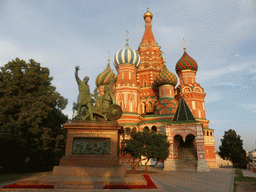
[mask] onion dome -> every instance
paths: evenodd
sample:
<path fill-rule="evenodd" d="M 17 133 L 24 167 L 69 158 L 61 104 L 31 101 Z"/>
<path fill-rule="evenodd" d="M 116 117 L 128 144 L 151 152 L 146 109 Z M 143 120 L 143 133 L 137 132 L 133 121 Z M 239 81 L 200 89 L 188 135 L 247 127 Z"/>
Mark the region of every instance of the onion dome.
<path fill-rule="evenodd" d="M 156 77 L 154 82 L 157 87 L 162 86 L 160 85 L 170 84 L 174 86 L 174 88 L 177 84 L 178 80 L 175 74 L 174 74 L 168 70 L 165 64 L 164 63 L 163 69 L 162 67 L 161 71 Z"/>
<path fill-rule="evenodd" d="M 118 65 L 127 63 L 135 65 L 138 68 L 141 62 L 139 54 L 135 51 L 129 47 L 128 42 L 128 38 L 125 40 L 127 41 L 125 47 L 121 50 L 118 51 L 115 55 L 113 59 L 113 63 L 116 68 L 118 67 Z"/>
<path fill-rule="evenodd" d="M 149 13 L 149 8 L 147 8 L 147 12 L 145 13 L 143 17 L 144 17 L 145 20 L 146 17 L 150 17 L 152 20 L 153 17 L 153 15 L 150 11 Z"/>
<path fill-rule="evenodd" d="M 176 72 L 177 74 L 184 70 L 191 70 L 196 71 L 198 70 L 198 66 L 195 60 L 187 54 L 186 49 L 184 46 L 184 53 L 180 60 L 177 62 L 176 67 Z"/>
<path fill-rule="evenodd" d="M 106 85 L 110 84 L 112 80 L 115 80 L 117 76 L 116 75 L 110 67 L 109 61 L 111 60 L 108 60 L 108 64 L 104 71 L 97 76 L 95 82 L 96 86 L 99 87 L 101 85 Z"/>

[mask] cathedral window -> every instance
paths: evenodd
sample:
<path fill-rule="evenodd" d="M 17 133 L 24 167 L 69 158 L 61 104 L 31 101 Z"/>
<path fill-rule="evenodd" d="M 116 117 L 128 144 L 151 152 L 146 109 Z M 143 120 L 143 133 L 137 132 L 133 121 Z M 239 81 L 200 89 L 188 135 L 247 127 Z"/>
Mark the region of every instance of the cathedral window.
<path fill-rule="evenodd" d="M 146 112 L 146 103 L 144 102 L 142 102 L 142 114 L 145 114 Z"/>
<path fill-rule="evenodd" d="M 124 129 L 126 130 L 125 131 L 126 135 L 130 135 L 131 131 L 132 130 L 128 127 Z"/>
<path fill-rule="evenodd" d="M 192 101 L 192 109 L 196 109 L 195 105 L 195 101 Z"/>
<path fill-rule="evenodd" d="M 144 81 L 143 84 L 144 87 L 148 86 L 146 85 L 146 81 Z"/>
<path fill-rule="evenodd" d="M 153 108 L 152 107 L 152 103 L 153 102 L 149 101 L 148 106 L 149 109 Z"/>
<path fill-rule="evenodd" d="M 130 112 L 133 112 L 133 104 L 134 103 L 130 102 Z"/>
<path fill-rule="evenodd" d="M 198 111 L 198 117 L 201 118 L 201 111 Z"/>

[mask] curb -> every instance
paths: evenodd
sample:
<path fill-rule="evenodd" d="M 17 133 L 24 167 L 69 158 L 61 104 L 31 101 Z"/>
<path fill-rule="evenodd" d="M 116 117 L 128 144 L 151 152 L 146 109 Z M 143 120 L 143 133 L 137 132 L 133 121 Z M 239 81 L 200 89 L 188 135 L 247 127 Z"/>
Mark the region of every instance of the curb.
<path fill-rule="evenodd" d="M 233 192 L 234 190 L 234 176 L 232 176 L 231 181 L 231 183 L 230 192 Z"/>

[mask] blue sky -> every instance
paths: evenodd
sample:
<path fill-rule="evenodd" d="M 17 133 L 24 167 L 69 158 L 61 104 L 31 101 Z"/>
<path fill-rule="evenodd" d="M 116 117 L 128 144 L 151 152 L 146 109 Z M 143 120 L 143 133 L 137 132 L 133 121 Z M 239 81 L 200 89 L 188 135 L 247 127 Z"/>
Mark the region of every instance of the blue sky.
<path fill-rule="evenodd" d="M 114 54 L 125 46 L 126 30 L 129 30 L 129 46 L 136 51 L 144 33 L 144 22 L 143 15 L 147 9 L 147 1 L 150 11 L 153 15 L 152 30 L 156 40 L 165 54 L 168 69 L 175 74 L 175 66 L 183 53 L 183 37 L 185 40 L 188 54 L 198 62 L 197 82 L 204 88 L 206 95 L 205 104 L 206 116 L 210 121 L 210 127 L 215 130 L 215 145 L 217 151 L 225 131 L 233 129 L 241 136 L 246 150 L 251 150 L 256 147 L 256 36 L 256 2 L 252 0 L 186 0 L 182 1 L 158 0 L 110 0 L 106 1 L 92 0 L 35 0 L 31 1 L 21 0 L 0 0 L 0 67 L 17 57 L 28 61 L 31 58 L 49 68 L 54 79 L 53 83 L 61 94 L 70 101 L 64 113 L 72 116 L 72 103 L 77 100 L 78 90 L 74 76 L 75 66 L 80 65 L 79 77 L 90 76 L 91 93 L 94 89 L 96 76 L 104 70 L 107 64 L 109 50 L 111 54 L 111 68 L 115 70 L 112 63 Z"/>

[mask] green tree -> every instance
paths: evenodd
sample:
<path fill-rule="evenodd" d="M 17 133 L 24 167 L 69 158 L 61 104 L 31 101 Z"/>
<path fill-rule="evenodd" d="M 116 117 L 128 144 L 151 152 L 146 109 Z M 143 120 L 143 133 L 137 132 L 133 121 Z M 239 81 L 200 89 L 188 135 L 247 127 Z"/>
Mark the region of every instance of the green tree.
<path fill-rule="evenodd" d="M 223 138 L 224 139 L 221 139 L 222 144 L 221 145 L 219 148 L 220 152 L 219 153 L 220 157 L 224 159 L 225 160 L 229 160 L 233 163 L 233 167 L 243 168 L 247 166 L 248 161 L 246 157 L 246 152 L 243 148 L 243 142 L 240 137 L 234 130 L 230 129 L 231 130 L 225 131 Z"/>
<path fill-rule="evenodd" d="M 128 140 L 124 149 L 125 152 L 131 154 L 131 155 L 134 159 L 138 159 L 137 160 L 136 166 L 132 165 L 133 171 L 137 171 L 136 170 L 139 164 L 142 160 L 146 160 L 145 167 L 145 171 L 146 173 L 148 169 L 147 164 L 150 159 L 154 159 L 155 161 L 164 160 L 168 157 L 170 144 L 167 140 L 167 136 L 165 134 L 161 133 L 151 132 L 147 130 L 145 130 L 141 132 L 134 133 L 132 137 L 129 141 Z M 146 157 L 143 159 L 141 158 Z"/>
<path fill-rule="evenodd" d="M 23 166 L 26 162 L 30 164 L 37 164 L 38 168 L 38 163 L 49 164 L 49 158 L 54 156 L 64 150 L 63 142 L 65 144 L 65 130 L 61 127 L 68 119 L 61 111 L 67 106 L 67 100 L 59 94 L 51 83 L 53 78 L 49 76 L 50 72 L 48 68 L 41 67 L 40 64 L 31 59 L 28 63 L 17 58 L 0 68 L 0 141 L 0 152 L 2 157 L 0 159 L 0 165 L 7 168 L 11 167 L 15 168 Z"/>

